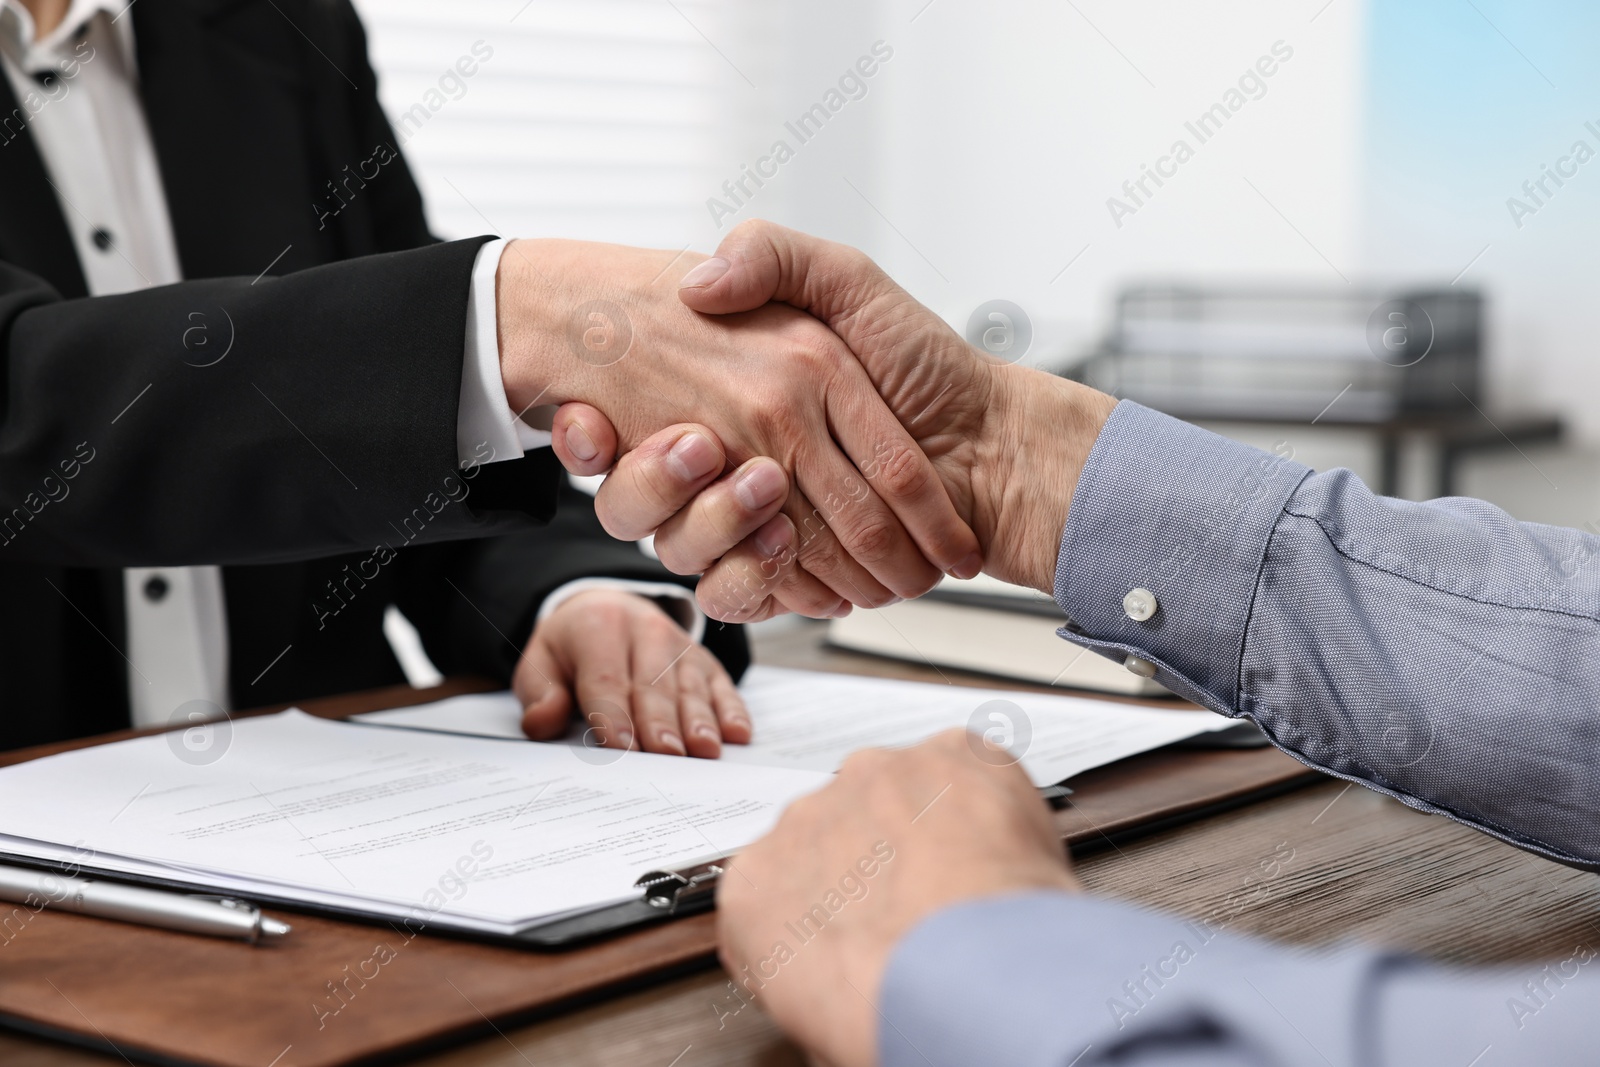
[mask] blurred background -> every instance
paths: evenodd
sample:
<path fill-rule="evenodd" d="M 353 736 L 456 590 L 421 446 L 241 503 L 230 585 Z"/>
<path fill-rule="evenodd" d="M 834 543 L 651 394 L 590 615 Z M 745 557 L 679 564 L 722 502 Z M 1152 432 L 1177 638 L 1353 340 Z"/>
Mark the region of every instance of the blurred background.
<path fill-rule="evenodd" d="M 1600 33 L 1600 9 L 1571 0 L 1224 0 L 1204 4 L 1099 0 L 818 0 L 753 3 L 730 0 L 363 0 L 383 100 L 426 193 L 436 233 L 553 235 L 709 251 L 738 220 L 761 216 L 861 247 L 971 339 L 993 338 L 1009 357 L 1064 371 L 1321 467 L 1350 466 L 1375 486 L 1418 499 L 1449 492 L 1486 497 L 1525 519 L 1579 526 L 1600 522 L 1600 366 L 1592 357 L 1600 209 L 1600 71 L 1589 54 Z M 471 78 L 455 73 L 460 56 L 478 58 Z"/>

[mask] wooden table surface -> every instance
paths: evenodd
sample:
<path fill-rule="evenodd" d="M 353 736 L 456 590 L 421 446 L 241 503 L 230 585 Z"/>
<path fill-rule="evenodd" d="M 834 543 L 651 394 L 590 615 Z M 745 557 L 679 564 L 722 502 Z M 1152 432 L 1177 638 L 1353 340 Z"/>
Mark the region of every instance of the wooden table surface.
<path fill-rule="evenodd" d="M 1600 940 L 1600 879 L 1544 861 L 1444 819 L 1424 816 L 1375 793 L 1332 780 L 1086 856 L 1077 867 L 1094 892 L 1212 921 L 1229 929 L 1311 946 L 1352 938 L 1399 946 L 1442 960 L 1463 963 L 1518 962 L 1569 956 L 1575 947 Z M 427 1067 L 527 1067 L 540 1064 L 625 1067 L 783 1067 L 805 1061 L 762 1014 L 752 1008 L 718 1024 L 727 978 L 719 969 L 710 969 L 414 1061 Z M 758 640 L 759 662 L 985 686 L 1003 684 L 955 672 L 894 663 L 820 647 L 821 627 L 803 624 Z M 124 1060 L 0 1031 L 0 1062 L 12 1067 L 98 1067 Z"/>

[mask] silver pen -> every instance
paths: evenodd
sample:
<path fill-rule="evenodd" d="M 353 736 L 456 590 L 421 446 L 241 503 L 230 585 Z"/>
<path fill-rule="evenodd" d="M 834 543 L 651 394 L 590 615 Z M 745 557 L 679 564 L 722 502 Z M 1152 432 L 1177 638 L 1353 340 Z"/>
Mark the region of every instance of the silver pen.
<path fill-rule="evenodd" d="M 97 917 L 153 926 L 178 931 L 254 942 L 282 937 L 292 929 L 288 924 L 262 915 L 254 905 L 224 897 L 193 895 L 75 877 L 52 872 L 0 865 L 0 899 L 24 905 L 38 912 L 46 906 Z"/>

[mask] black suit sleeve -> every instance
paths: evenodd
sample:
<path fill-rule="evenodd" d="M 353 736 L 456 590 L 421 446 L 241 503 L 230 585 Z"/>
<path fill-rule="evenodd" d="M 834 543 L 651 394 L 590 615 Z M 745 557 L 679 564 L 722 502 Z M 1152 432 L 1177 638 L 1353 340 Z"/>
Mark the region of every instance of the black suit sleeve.
<path fill-rule="evenodd" d="M 457 478 L 457 405 L 471 268 L 482 238 L 360 258 L 274 277 L 194 281 L 122 295 L 65 300 L 38 277 L 0 262 L 0 558 L 82 566 L 268 562 L 335 554 L 393 541 L 402 519 Z M 557 465 L 515 461 L 482 467 L 473 506 L 449 509 L 427 528 L 426 541 L 479 536 L 547 520 L 556 503 Z"/>
<path fill-rule="evenodd" d="M 507 685 L 529 636 L 539 604 L 558 587 L 580 577 L 601 576 L 676 583 L 692 589 L 696 579 L 678 577 L 641 553 L 635 545 L 609 538 L 595 516 L 592 498 L 562 481 L 559 511 L 549 526 L 472 543 L 430 546 L 400 555 L 399 608 L 418 629 L 430 658 L 444 674 L 477 674 Z M 709 620 L 704 642 L 737 681 L 751 662 L 743 629 Z"/>

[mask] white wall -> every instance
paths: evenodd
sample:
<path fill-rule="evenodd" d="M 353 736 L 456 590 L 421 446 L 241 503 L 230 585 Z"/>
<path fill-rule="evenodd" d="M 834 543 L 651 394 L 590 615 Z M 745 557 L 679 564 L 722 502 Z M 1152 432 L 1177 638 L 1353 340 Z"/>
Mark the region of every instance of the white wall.
<path fill-rule="evenodd" d="M 1009 0 L 792 0 L 755 4 L 724 0 L 479 0 L 442 6 L 423 0 L 361 0 L 391 115 L 423 99 L 443 71 L 480 38 L 495 50 L 459 100 L 449 99 L 407 143 L 440 232 L 552 234 L 707 250 L 739 218 L 765 216 L 864 247 L 925 301 L 958 324 L 984 299 L 1010 298 L 1036 321 L 1035 361 L 1087 344 L 1101 327 L 1119 283 L 1148 275 L 1290 277 L 1338 283 L 1338 276 L 1290 225 L 1349 276 L 1356 256 L 1361 3 L 1338 0 L 1310 22 L 1322 1 L 1223 0 L 1201 6 L 1172 0 L 1133 6 L 1101 0 Z M 1212 141 L 1201 145 L 1183 128 L 1280 39 L 1295 53 Z M 894 52 L 819 133 L 803 144 L 783 125 L 820 101 L 878 40 Z M 1190 140 L 1197 155 L 1118 229 L 1105 201 L 1179 139 Z M 729 217 L 714 218 L 706 203 L 762 157 L 781 138 L 795 153 Z M 1289 219 L 1286 224 L 1246 183 L 1246 177 Z"/>
<path fill-rule="evenodd" d="M 786 85 L 767 104 L 775 123 L 817 97 L 850 61 L 881 39 L 894 49 L 863 100 L 851 103 L 750 206 L 750 210 L 865 247 L 922 299 L 960 326 L 978 303 L 997 297 L 1013 300 L 1036 320 L 1035 360 L 1048 362 L 1091 341 L 1102 327 L 1116 289 L 1128 279 L 1155 276 L 1264 278 L 1338 284 L 1358 267 L 1362 4 L 1337 2 L 1310 21 L 1321 4 L 1234 0 L 1198 5 L 1171 0 L 1134 6 L 1098 0 L 1019 0 L 997 5 L 958 0 L 902 0 L 873 4 L 827 2 L 785 5 Z M 1183 128 L 1281 39 L 1294 53 L 1213 139 L 1201 144 Z M 1132 216 L 1115 225 L 1105 202 L 1182 137 L 1196 154 Z"/>

